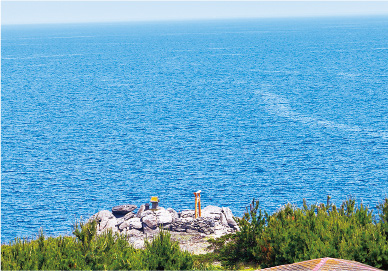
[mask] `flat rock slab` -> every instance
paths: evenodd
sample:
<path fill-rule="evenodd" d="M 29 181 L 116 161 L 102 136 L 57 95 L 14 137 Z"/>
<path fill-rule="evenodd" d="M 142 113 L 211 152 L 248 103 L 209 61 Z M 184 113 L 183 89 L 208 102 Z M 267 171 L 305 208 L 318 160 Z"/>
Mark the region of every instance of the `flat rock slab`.
<path fill-rule="evenodd" d="M 137 208 L 137 206 L 135 205 L 120 205 L 112 208 L 112 211 L 113 215 L 125 215 L 130 212 L 131 212 Z"/>
<path fill-rule="evenodd" d="M 185 236 L 195 236 L 188 239 L 191 240 L 182 245 L 185 250 L 192 251 L 196 253 L 206 253 L 205 248 L 209 245 L 204 237 L 219 237 L 239 230 L 239 228 L 230 209 L 226 207 L 222 208 L 215 206 L 208 206 L 203 208 L 202 217 L 194 218 L 194 210 L 185 210 L 178 213 L 174 209 L 170 208 L 166 209 L 160 206 L 155 209 L 145 210 L 145 205 L 141 205 L 137 214 L 135 215 L 134 210 L 138 207 L 135 205 L 120 205 L 112 208 L 112 212 L 104 210 L 92 216 L 89 221 L 96 219 L 98 223 L 97 228 L 97 235 L 109 230 L 126 235 L 136 247 L 144 244 L 144 238 L 151 238 L 159 233 L 160 228 L 170 231 L 171 234 L 176 234 Z"/>

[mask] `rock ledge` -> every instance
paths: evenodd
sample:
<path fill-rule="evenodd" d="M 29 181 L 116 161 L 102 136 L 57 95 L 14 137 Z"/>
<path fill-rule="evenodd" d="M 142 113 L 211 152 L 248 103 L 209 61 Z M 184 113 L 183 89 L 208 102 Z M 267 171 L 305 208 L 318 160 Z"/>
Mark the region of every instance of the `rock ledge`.
<path fill-rule="evenodd" d="M 160 228 L 171 231 L 172 239 L 178 241 L 183 249 L 196 253 L 205 253 L 204 247 L 206 247 L 206 237 L 219 237 L 239 230 L 238 226 L 234 219 L 232 211 L 227 207 L 208 206 L 202 209 L 200 218 L 194 218 L 194 210 L 186 210 L 178 212 L 171 208 L 166 209 L 162 207 L 155 209 L 145 210 L 145 205 L 141 205 L 137 213 L 132 212 L 137 208 L 133 205 L 122 205 L 125 209 L 120 206 L 113 207 L 114 212 L 106 210 L 101 211 L 93 215 L 89 220 L 97 220 L 97 233 L 98 235 L 110 230 L 115 233 L 125 234 L 128 238 L 129 242 L 133 244 L 135 248 L 140 248 L 144 247 L 144 240 L 152 238 L 159 233 Z M 192 242 L 200 245 L 202 251 L 196 251 L 196 246 L 192 246 Z M 130 211 L 126 210 L 133 209 Z"/>

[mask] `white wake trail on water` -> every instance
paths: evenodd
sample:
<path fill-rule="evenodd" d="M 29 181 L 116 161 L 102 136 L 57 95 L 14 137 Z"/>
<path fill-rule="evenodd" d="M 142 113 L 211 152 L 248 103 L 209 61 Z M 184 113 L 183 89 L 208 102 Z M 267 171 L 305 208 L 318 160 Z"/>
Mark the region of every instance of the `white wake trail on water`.
<path fill-rule="evenodd" d="M 296 122 L 299 122 L 305 125 L 312 127 L 321 128 L 336 129 L 348 132 L 355 133 L 359 133 L 370 137 L 388 139 L 388 131 L 379 131 L 354 125 L 343 124 L 328 120 L 320 119 L 302 114 L 295 111 L 292 107 L 289 101 L 285 98 L 279 95 L 270 92 L 265 90 L 257 90 L 256 93 L 257 95 L 261 96 L 262 100 L 267 111 L 280 117 L 286 118 Z"/>
<path fill-rule="evenodd" d="M 14 56 L 6 57 L 2 57 L 2 60 L 26 60 L 30 59 L 45 58 L 52 58 L 65 57 L 82 56 L 85 54 L 58 54 L 56 55 L 35 55 L 23 57 L 12 57 Z"/>

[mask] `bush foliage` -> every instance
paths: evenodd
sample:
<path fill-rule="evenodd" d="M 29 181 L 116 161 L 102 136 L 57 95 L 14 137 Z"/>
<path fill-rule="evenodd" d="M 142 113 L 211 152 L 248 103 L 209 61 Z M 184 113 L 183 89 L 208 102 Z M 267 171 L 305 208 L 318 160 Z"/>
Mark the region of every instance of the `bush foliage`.
<path fill-rule="evenodd" d="M 181 251 L 178 242 L 171 242 L 170 233 L 165 231 L 161 231 L 159 235 L 150 243 L 146 241 L 145 244 L 145 249 L 143 254 L 147 269 L 154 270 L 187 270 L 192 269 L 193 265 L 193 261 L 191 253 Z"/>
<path fill-rule="evenodd" d="M 328 197 L 327 204 L 315 204 L 308 206 L 305 200 L 302 208 L 296 208 L 289 203 L 272 215 L 262 211 L 259 207 L 259 201 L 253 201 L 243 218 L 237 220 L 241 230 L 235 234 L 225 236 L 217 240 L 213 240 L 212 245 L 224 265 L 230 268 L 238 266 L 240 262 L 251 263 L 257 263 L 264 267 L 293 263 L 311 259 L 327 257 L 338 258 L 353 260 L 386 270 L 388 269 L 388 198 L 377 207 L 380 211 L 379 220 L 374 218 L 371 211 L 363 205 L 356 206 L 354 199 L 349 199 L 342 204 L 340 208 L 330 203 L 330 197 Z"/>
<path fill-rule="evenodd" d="M 193 261 L 189 253 L 180 251 L 178 243 L 171 241 L 169 233 L 163 231 L 151 242 L 147 242 L 145 250 L 134 249 L 129 243 L 124 235 L 114 234 L 110 232 L 96 236 L 96 221 L 89 224 L 76 224 L 74 232 L 75 237 L 59 237 L 53 238 L 51 237 L 45 238 L 42 231 L 36 240 L 30 241 L 17 239 L 8 245 L 2 245 L 1 254 L 1 270 L 68 270 L 72 269 L 83 270 L 168 270 L 193 269 Z"/>
<path fill-rule="evenodd" d="M 259 201 L 253 200 L 242 219 L 237 219 L 240 229 L 237 233 L 224 236 L 211 242 L 215 252 L 204 255 L 194 255 L 181 251 L 177 242 L 170 241 L 170 233 L 163 231 L 150 242 L 145 242 L 145 249 L 136 249 L 131 246 L 125 236 L 108 232 L 100 235 L 96 235 L 96 221 L 88 224 L 77 223 L 74 228 L 73 236 L 47 237 L 41 232 L 36 240 L 16 239 L 8 245 L 1 245 L 1 270 L 75 270 L 163 270 L 220 269 L 211 263 L 219 260 L 225 268 L 239 268 L 241 264 L 254 267 L 266 267 L 292 263 L 317 258 L 329 257 L 353 260 L 386 270 L 388 270 L 388 197 L 378 207 L 379 213 L 376 218 L 369 209 L 361 204 L 357 207 L 354 199 L 347 200 L 339 208 L 330 202 L 329 196 L 326 204 L 315 204 L 308 206 L 305 200 L 302 208 L 297 208 L 289 204 L 271 215 L 259 208 Z"/>

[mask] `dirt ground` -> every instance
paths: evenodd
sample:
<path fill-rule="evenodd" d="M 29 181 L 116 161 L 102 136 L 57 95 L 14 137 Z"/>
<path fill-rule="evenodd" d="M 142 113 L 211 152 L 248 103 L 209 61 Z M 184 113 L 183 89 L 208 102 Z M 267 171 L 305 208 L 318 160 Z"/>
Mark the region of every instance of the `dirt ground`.
<path fill-rule="evenodd" d="M 207 249 L 210 244 L 207 240 L 211 238 L 213 236 L 209 235 L 201 234 L 181 233 L 171 232 L 171 240 L 179 242 L 179 244 L 181 249 L 189 252 L 195 254 L 205 254 L 211 252 L 213 251 Z"/>

